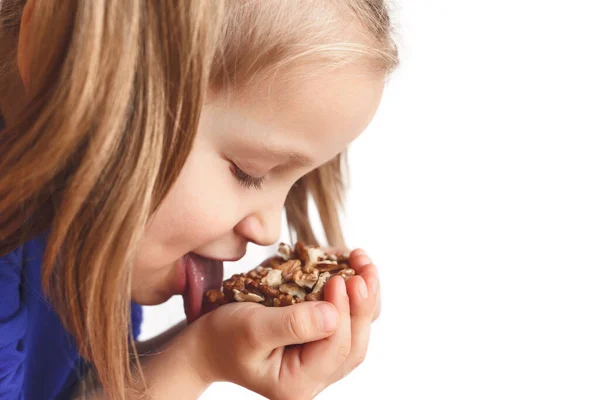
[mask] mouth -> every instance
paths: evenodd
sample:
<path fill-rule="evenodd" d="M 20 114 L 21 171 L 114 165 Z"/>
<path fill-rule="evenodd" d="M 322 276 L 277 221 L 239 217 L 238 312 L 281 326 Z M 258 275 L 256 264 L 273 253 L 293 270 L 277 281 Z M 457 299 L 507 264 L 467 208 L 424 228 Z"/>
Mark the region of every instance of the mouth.
<path fill-rule="evenodd" d="M 183 258 L 183 264 L 185 271 L 185 289 L 183 293 L 184 308 L 188 325 L 208 311 L 207 307 L 203 307 L 203 300 L 205 292 L 212 289 L 220 289 L 223 279 L 223 260 L 219 260 L 206 258 L 193 253 L 188 253 Z"/>

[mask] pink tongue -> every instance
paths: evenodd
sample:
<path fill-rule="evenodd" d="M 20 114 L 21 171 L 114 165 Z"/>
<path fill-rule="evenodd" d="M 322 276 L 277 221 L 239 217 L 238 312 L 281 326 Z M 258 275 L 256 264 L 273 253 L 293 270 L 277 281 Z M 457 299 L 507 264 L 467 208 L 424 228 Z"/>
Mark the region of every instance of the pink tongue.
<path fill-rule="evenodd" d="M 202 310 L 203 297 L 205 292 L 211 289 L 220 289 L 223 278 L 223 262 L 219 261 L 211 260 L 193 254 L 189 254 L 184 257 L 186 272 L 186 289 L 183 295 L 185 313 L 189 324 L 199 318 L 206 310 Z"/>

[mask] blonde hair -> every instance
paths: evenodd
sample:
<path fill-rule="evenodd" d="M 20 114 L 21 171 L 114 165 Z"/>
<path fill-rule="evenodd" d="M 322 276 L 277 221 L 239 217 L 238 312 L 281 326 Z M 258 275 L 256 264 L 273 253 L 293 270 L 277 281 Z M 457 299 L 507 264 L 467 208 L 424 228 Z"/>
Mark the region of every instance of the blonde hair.
<path fill-rule="evenodd" d="M 175 181 L 189 153 L 207 89 L 239 93 L 268 78 L 283 77 L 301 62 L 340 67 L 349 63 L 362 62 L 376 73 L 387 74 L 398 64 L 388 11 L 383 0 L 290 1 L 236 0 L 216 1 L 180 0 L 174 6 L 171 2 L 136 0 L 36 0 L 31 22 L 30 50 L 35 57 L 30 66 L 27 102 L 17 121 L 2 132 L 0 155 L 0 256 L 40 233 L 49 232 L 42 272 L 44 288 L 67 330 L 74 336 L 81 354 L 92 362 L 100 382 L 113 398 L 126 398 L 134 380 L 130 360 L 137 361 L 129 327 L 131 268 L 136 248 L 149 219 Z M 298 240 L 317 243 L 308 218 L 309 195 L 315 199 L 329 244 L 344 245 L 338 213 L 343 196 L 343 154 L 300 179 L 291 190 L 285 204 L 287 219 Z M 4 91 L 17 79 L 14 52 L 24 0 L 3 0 L 0 7 L 0 90 Z M 356 23 L 353 31 L 348 31 L 348 21 Z"/>

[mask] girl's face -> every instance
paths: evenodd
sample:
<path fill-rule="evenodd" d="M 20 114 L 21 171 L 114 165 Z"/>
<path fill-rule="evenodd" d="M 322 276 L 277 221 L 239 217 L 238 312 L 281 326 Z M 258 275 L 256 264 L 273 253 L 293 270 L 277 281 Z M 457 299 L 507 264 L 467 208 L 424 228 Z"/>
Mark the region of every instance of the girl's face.
<path fill-rule="evenodd" d="M 184 294 L 188 318 L 198 318 L 202 290 L 209 286 L 219 285 L 222 278 L 222 261 L 234 261 L 244 256 L 247 244 L 270 245 L 279 240 L 282 211 L 288 191 L 299 178 L 341 153 L 367 127 L 379 104 L 384 83 L 382 78 L 370 76 L 357 68 L 347 68 L 343 70 L 325 72 L 292 82 L 266 82 L 263 87 L 231 100 L 217 94 L 209 95 L 201 116 L 200 127 L 191 152 L 177 180 L 149 225 L 136 258 L 133 274 L 132 298 L 140 304 L 158 304 L 177 294 Z"/>

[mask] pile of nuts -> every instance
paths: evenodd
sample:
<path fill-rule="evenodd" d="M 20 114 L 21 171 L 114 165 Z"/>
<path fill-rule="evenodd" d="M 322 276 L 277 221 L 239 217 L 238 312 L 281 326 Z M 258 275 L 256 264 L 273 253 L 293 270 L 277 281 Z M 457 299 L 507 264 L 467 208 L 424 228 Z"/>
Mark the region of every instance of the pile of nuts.
<path fill-rule="evenodd" d="M 346 280 L 355 275 L 355 270 L 349 267 L 347 255 L 335 255 L 326 253 L 323 249 L 315 246 L 307 246 L 299 241 L 294 247 L 280 242 L 278 255 L 270 259 L 262 265 L 246 273 L 234 275 L 223 282 L 223 290 L 209 290 L 205 295 L 205 301 L 217 306 L 233 302 L 251 302 L 260 303 L 266 306 L 275 307 L 287 306 L 305 301 L 314 301 L 323 300 L 324 284 L 333 276 L 338 275 Z"/>

